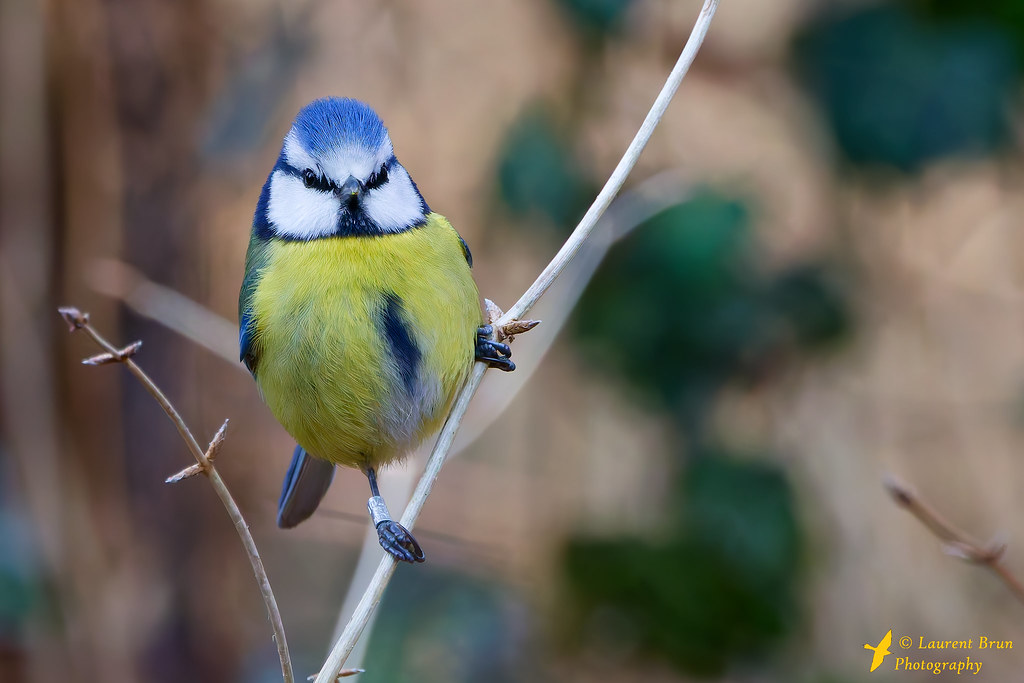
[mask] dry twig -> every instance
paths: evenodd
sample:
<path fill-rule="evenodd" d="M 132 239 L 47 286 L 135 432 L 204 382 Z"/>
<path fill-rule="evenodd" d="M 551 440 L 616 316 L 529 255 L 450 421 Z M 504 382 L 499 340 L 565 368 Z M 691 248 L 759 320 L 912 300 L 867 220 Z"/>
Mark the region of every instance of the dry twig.
<path fill-rule="evenodd" d="M 985 545 L 974 541 L 943 518 L 939 512 L 919 498 L 911 489 L 892 477 L 886 477 L 883 484 L 896 503 L 915 517 L 943 543 L 943 550 L 948 554 L 966 561 L 986 567 L 995 573 L 1019 601 L 1024 602 L 1024 586 L 1020 581 L 1002 561 L 1007 546 L 1005 542 L 994 539 Z"/>
<path fill-rule="evenodd" d="M 705 0 L 701 12 L 677 62 L 640 128 L 617 166 L 591 206 L 563 246 L 523 296 L 493 324 L 497 330 L 505 330 L 528 312 L 562 272 L 587 239 L 630 173 L 700 48 L 718 4 L 718 0 Z M 401 518 L 401 525 L 412 528 L 446 459 L 469 402 L 479 386 L 487 366 L 479 362 L 474 365 L 472 373 L 457 397 L 427 463 L 411 500 Z M 378 603 L 398 563 L 387 555 L 382 560 L 351 617 L 316 678 L 316 683 L 333 683 Z"/>
<path fill-rule="evenodd" d="M 212 462 L 224 440 L 227 424 L 226 420 L 204 452 L 180 415 L 156 384 L 131 358 L 141 346 L 141 342 L 135 342 L 119 350 L 90 326 L 88 314 L 71 307 L 63 307 L 58 310 L 63 319 L 68 323 L 70 331 L 84 330 L 105 353 L 85 359 L 84 364 L 97 365 L 115 362 L 124 364 L 154 398 L 177 428 L 179 433 L 198 463 L 167 480 L 176 481 L 200 472 L 206 475 L 225 508 L 240 537 L 251 564 L 267 609 L 278 651 L 285 683 L 293 683 L 294 676 L 281 616 L 267 575 L 254 540 L 240 511 L 223 480 L 215 469 Z"/>

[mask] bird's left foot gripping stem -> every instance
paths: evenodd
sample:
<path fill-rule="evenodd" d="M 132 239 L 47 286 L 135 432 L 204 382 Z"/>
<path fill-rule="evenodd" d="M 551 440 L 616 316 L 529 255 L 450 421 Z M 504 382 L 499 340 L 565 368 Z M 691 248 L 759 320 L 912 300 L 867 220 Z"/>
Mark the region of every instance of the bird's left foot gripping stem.
<path fill-rule="evenodd" d="M 485 325 L 478 328 L 476 342 L 475 360 L 487 363 L 490 367 L 499 369 L 508 372 L 514 371 L 516 367 L 510 358 L 511 354 L 511 348 L 506 344 L 495 341 L 489 338 L 493 333 L 493 325 Z"/>
<path fill-rule="evenodd" d="M 379 492 L 374 469 L 369 467 L 366 472 L 370 484 L 372 496 L 368 501 L 367 507 L 378 534 L 380 546 L 397 560 L 412 563 L 421 563 L 426 559 L 419 544 L 409 531 L 403 526 L 390 518 L 390 514 L 384 501 Z"/>

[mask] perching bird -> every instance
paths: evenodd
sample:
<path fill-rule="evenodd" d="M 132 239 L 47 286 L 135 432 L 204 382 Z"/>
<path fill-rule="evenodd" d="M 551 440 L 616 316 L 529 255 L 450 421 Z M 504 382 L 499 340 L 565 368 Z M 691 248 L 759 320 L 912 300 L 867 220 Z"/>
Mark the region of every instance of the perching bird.
<path fill-rule="evenodd" d="M 408 172 L 396 159 L 389 133 L 371 107 L 354 99 L 324 98 L 305 106 L 296 117 L 257 203 L 239 303 L 241 359 L 251 372 L 273 414 L 298 443 L 286 476 L 279 504 L 278 526 L 291 528 L 311 515 L 325 494 L 338 464 L 364 471 L 373 494 L 367 505 L 382 547 L 400 561 L 423 562 L 423 551 L 408 530 L 392 519 L 379 493 L 375 476 L 380 467 L 399 460 L 441 425 L 475 358 L 507 371 L 514 370 L 509 348 L 490 339 L 492 329 L 482 323 L 478 292 L 470 271 L 472 260 L 468 246 L 444 217 L 430 210 Z"/>

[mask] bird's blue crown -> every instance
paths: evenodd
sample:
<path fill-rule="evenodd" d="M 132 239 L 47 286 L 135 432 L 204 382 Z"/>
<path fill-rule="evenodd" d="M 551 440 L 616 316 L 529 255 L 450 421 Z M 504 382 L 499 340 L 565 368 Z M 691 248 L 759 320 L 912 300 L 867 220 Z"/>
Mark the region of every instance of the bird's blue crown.
<path fill-rule="evenodd" d="M 324 154 L 340 146 L 358 145 L 368 149 L 375 149 L 387 141 L 387 130 L 376 112 L 367 104 L 351 98 L 325 97 L 314 101 L 304 107 L 295 118 L 294 129 L 303 147 L 314 155 Z"/>

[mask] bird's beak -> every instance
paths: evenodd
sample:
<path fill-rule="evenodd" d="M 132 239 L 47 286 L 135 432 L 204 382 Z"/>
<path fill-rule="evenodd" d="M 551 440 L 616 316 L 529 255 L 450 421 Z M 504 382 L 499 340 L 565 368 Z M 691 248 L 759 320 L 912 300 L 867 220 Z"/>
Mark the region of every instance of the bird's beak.
<path fill-rule="evenodd" d="M 360 194 L 362 189 L 361 184 L 354 176 L 349 176 L 345 182 L 341 186 L 337 188 L 336 193 L 339 198 L 343 201 L 348 202 L 353 200 Z"/>

